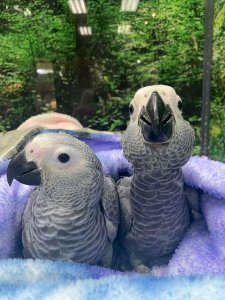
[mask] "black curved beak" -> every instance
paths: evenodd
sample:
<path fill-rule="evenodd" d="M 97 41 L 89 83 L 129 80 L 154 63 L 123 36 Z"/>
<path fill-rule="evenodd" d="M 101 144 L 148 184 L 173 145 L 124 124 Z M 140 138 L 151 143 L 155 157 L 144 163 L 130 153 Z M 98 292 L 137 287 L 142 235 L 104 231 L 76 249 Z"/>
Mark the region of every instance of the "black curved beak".
<path fill-rule="evenodd" d="M 172 114 L 172 111 L 169 106 L 165 104 L 158 92 L 154 91 L 151 95 L 146 106 L 142 108 L 139 119 L 139 124 L 141 128 L 143 136 L 146 142 L 153 143 L 157 143 L 159 144 L 166 143 L 170 140 L 173 130 L 173 122 L 174 118 Z"/>
<path fill-rule="evenodd" d="M 37 167 L 37 165 L 33 162 L 32 161 L 28 162 L 26 159 L 25 154 L 25 149 L 14 156 L 9 165 L 7 169 L 7 180 L 10 186 L 12 185 L 13 179 L 15 179 L 20 182 L 27 185 L 32 185 L 36 186 L 41 184 L 41 176 L 40 172 Z"/>

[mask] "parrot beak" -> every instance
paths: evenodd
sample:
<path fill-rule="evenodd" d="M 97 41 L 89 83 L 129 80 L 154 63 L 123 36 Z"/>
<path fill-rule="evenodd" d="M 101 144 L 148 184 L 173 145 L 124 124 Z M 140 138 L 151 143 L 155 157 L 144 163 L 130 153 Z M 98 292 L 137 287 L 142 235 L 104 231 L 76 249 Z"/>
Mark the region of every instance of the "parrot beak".
<path fill-rule="evenodd" d="M 40 172 L 37 167 L 37 165 L 33 162 L 32 161 L 28 162 L 25 155 L 25 150 L 22 151 L 15 155 L 9 164 L 7 171 L 7 180 L 10 186 L 12 185 L 13 179 L 15 179 L 21 183 L 28 185 L 32 185 L 36 186 L 41 184 L 41 176 Z"/>
<path fill-rule="evenodd" d="M 169 105 L 165 105 L 165 104 L 158 92 L 154 91 L 151 95 L 148 101 L 147 105 L 142 108 L 139 119 L 139 125 L 141 129 L 143 136 L 146 142 L 150 143 L 154 143 L 161 144 L 169 142 L 173 131 L 173 124 L 174 118 L 172 114 L 172 110 L 170 109 Z"/>

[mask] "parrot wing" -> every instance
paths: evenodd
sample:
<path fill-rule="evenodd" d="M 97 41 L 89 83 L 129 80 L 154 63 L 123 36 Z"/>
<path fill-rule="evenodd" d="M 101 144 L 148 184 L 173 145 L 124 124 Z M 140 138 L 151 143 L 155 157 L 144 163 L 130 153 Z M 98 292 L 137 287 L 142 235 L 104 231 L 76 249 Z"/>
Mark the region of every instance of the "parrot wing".
<path fill-rule="evenodd" d="M 29 223 L 32 216 L 32 208 L 33 204 L 38 196 L 38 193 L 36 189 L 31 195 L 31 196 L 28 201 L 26 206 L 25 209 L 23 216 L 22 225 L 22 231 L 23 248 L 23 252 L 25 257 L 32 257 L 32 256 L 29 250 L 28 244 L 29 244 L 27 240 L 29 237 L 29 235 L 27 235 L 23 234 L 24 233 L 24 229 Z M 29 234 L 31 232 L 28 230 L 25 231 Z M 31 237 L 30 238 L 31 240 Z"/>
<path fill-rule="evenodd" d="M 130 229 L 132 225 L 133 219 L 132 212 L 132 208 L 130 202 L 130 196 L 129 198 L 130 192 L 130 188 L 132 177 L 125 177 L 121 179 L 120 179 L 117 184 L 117 190 L 119 198 L 120 214 L 120 223 L 119 238 L 122 237 L 126 236 Z"/>
<path fill-rule="evenodd" d="M 101 199 L 101 203 L 102 205 L 104 217 L 106 222 L 107 234 L 108 237 L 111 242 L 114 240 L 117 234 L 118 227 L 119 221 L 119 209 L 118 196 L 115 185 L 112 179 L 108 177 L 104 177 L 104 185 Z"/>

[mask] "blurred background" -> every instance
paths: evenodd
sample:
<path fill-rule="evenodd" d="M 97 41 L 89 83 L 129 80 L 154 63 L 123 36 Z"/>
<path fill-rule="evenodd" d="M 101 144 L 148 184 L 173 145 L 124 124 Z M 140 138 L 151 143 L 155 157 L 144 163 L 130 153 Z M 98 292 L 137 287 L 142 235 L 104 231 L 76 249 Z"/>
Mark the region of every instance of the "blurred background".
<path fill-rule="evenodd" d="M 0 6 L 0 131 L 14 129 L 30 116 L 44 112 L 53 111 L 61 112 L 74 116 L 85 126 L 95 129 L 116 131 L 125 129 L 128 118 L 128 105 L 137 89 L 143 86 L 155 84 L 164 84 L 171 85 L 183 99 L 184 114 L 195 129 L 196 135 L 194 154 L 200 153 L 200 122 L 202 97 L 204 26 L 204 10 L 205 2 L 201 0 L 122 0 L 76 0 L 48 0 L 18 1 L 2 0 Z M 209 156 L 225 162 L 225 10 L 225 0 L 215 0 L 214 6 L 212 83 L 211 96 L 210 134 Z"/>

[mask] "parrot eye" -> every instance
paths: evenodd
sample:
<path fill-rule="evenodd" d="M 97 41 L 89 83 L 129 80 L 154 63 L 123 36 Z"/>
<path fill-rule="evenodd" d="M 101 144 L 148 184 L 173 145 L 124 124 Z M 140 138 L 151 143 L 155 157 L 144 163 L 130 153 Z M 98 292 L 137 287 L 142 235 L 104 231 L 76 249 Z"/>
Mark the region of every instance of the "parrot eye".
<path fill-rule="evenodd" d="M 181 103 L 183 102 L 179 100 L 177 105 L 180 110 L 182 110 L 183 104 Z"/>
<path fill-rule="evenodd" d="M 61 163 L 65 163 L 69 161 L 70 160 L 70 156 L 69 155 L 65 153 L 62 153 L 58 155 L 58 159 Z"/>
<path fill-rule="evenodd" d="M 129 106 L 129 111 L 131 116 L 132 115 L 134 111 L 134 108 L 132 104 Z"/>

